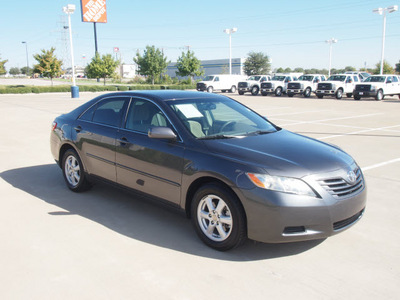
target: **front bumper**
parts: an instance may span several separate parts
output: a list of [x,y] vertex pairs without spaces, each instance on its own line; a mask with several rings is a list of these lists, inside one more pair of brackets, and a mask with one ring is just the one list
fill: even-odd
[[261,88],[261,91],[264,92],[271,93],[275,91],[275,89],[273,88]]
[[332,96],[336,94],[336,90],[316,90],[316,92],[315,92],[317,96],[321,95]]
[[249,238],[260,242],[273,243],[292,242],[326,238],[343,231],[355,224],[363,215],[366,207],[366,199],[367,191],[364,178],[363,181],[363,188],[355,194],[338,199],[331,195],[325,190],[311,177],[305,181],[322,197],[318,198],[281,193],[257,188],[249,190],[241,190],[245,200],[242,202],[246,212]]
[[353,93],[354,96],[363,97],[375,97],[377,95],[377,91],[360,91],[354,90]]
[[293,94],[302,94],[304,93],[304,89],[287,89],[287,93],[290,94],[290,93]]

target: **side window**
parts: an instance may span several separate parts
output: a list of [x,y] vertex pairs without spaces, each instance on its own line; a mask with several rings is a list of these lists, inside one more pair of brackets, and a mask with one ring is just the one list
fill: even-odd
[[398,82],[398,78],[395,76],[393,76],[392,79],[393,82]]
[[218,82],[219,81],[219,77],[215,77],[215,81]]
[[152,127],[158,126],[169,127],[169,124],[165,116],[158,107],[154,104],[146,100],[135,100],[131,105],[128,112],[125,128],[131,130],[141,132],[147,134],[148,130]]
[[92,121],[98,123],[104,124],[112,126],[119,127],[121,123],[122,114],[127,103],[129,99],[128,97],[119,97],[117,98],[112,98],[106,99],[98,103],[93,115]]
[[92,121],[95,109],[96,109],[97,105],[94,105],[85,112],[81,115],[79,119],[82,120],[88,121]]
[[354,80],[354,82],[359,82],[358,76],[353,76]]

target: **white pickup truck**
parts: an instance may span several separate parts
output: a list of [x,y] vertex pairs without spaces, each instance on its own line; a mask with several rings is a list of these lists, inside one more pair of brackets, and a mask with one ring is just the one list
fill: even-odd
[[287,88],[287,93],[288,97],[292,97],[296,94],[300,94],[304,96],[305,98],[309,98],[311,95],[311,93],[316,91],[317,85],[319,83],[326,80],[326,79],[325,75],[319,74],[306,74],[301,76],[300,76],[297,81],[292,82],[288,83]]
[[271,80],[271,76],[267,75],[252,75],[247,78],[246,81],[242,81],[238,83],[238,91],[239,95],[242,95],[246,92],[251,92],[252,95],[258,95],[258,94],[260,90],[260,86],[262,82],[270,81]]
[[239,82],[244,80],[247,77],[240,75],[234,75],[220,74],[215,75],[210,75],[206,76],[203,80],[197,83],[196,88],[199,91],[206,91],[211,93],[217,90],[224,92],[229,91],[235,94]]
[[286,93],[287,85],[290,82],[297,80],[298,79],[294,76],[290,75],[276,75],[271,78],[271,81],[261,83],[261,95],[266,96],[270,93],[274,93],[276,97],[277,96],[280,97],[284,93]]
[[335,96],[337,100],[342,98],[344,93],[348,97],[352,97],[354,88],[356,84],[360,82],[360,80],[358,76],[354,74],[336,74],[331,76],[325,81],[317,84],[317,88],[315,92],[318,98],[322,98],[325,96]]
[[386,95],[400,95],[400,85],[399,78],[395,75],[373,75],[368,77],[360,84],[356,85],[353,92],[353,96],[355,100],[359,100],[363,97],[373,97],[377,100],[383,100]]

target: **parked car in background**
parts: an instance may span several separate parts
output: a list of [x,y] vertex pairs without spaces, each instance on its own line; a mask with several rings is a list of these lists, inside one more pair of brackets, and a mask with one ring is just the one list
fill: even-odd
[[285,130],[273,124],[249,108],[223,95],[196,92],[164,90],[157,91],[120,92],[101,95],[73,110],[56,118],[52,125],[50,141],[52,155],[61,168],[67,187],[74,192],[88,190],[93,182],[109,182],[140,193],[143,199],[156,199],[182,210],[191,218],[196,232],[205,244],[217,250],[224,251],[239,246],[248,238],[263,242],[288,242],[321,239],[339,233],[353,225],[363,216],[366,203],[366,185],[361,169],[352,157],[338,147]]
[[251,92],[252,95],[258,95],[260,88],[261,83],[271,80],[271,76],[267,75],[252,75],[247,78],[246,81],[242,81],[238,83],[238,92],[241,96],[242,95],[247,92]]
[[197,91],[206,91],[210,93],[216,91],[220,91],[224,92],[228,91],[232,93],[236,92],[238,85],[239,81],[245,80],[246,77],[241,75],[235,75],[219,74],[217,75],[210,75],[206,76],[203,80],[197,83],[196,87]]
[[317,88],[315,92],[318,98],[322,98],[325,96],[333,96],[337,99],[341,99],[344,93],[347,97],[351,97],[356,83],[359,83],[360,81],[358,76],[354,74],[336,74],[331,76],[324,82],[318,83]]
[[312,92],[316,92],[317,84],[326,80],[326,79],[325,75],[319,74],[306,74],[301,76],[297,80],[299,81],[290,82],[288,83],[287,88],[287,96],[292,97],[297,94],[300,94],[307,98],[311,96]]
[[280,97],[284,93],[286,93],[287,85],[290,82],[297,80],[297,77],[290,75],[276,75],[271,78],[271,81],[261,83],[261,92],[263,96],[267,96],[268,94],[273,93],[277,96]]
[[353,96],[355,100],[359,100],[364,97],[373,97],[377,100],[383,100],[386,95],[400,95],[400,84],[398,76],[394,75],[372,75],[364,80],[361,84],[356,84],[353,92]]

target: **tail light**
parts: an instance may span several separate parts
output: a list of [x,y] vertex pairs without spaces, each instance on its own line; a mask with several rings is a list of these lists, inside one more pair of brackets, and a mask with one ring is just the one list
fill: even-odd
[[52,126],[52,131],[54,131],[57,127],[57,122],[53,121]]

